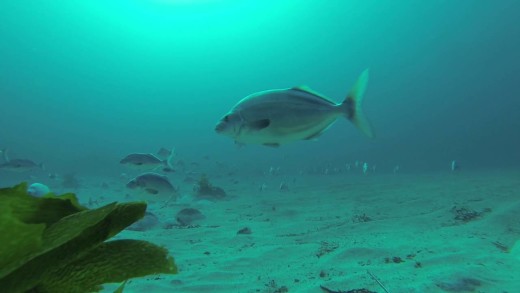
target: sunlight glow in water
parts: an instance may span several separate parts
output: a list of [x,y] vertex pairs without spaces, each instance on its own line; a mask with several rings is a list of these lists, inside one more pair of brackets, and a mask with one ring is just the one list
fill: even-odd
[[294,2],[288,1],[250,1],[228,0],[202,0],[198,1],[180,0],[151,0],[145,1],[89,2],[83,5],[92,13],[92,18],[96,20],[95,24],[100,30],[104,30],[108,27],[115,27],[123,34],[132,38],[136,36],[157,40],[171,41],[172,37],[186,45],[193,40],[198,41],[203,40],[210,42],[217,38],[221,41],[229,40],[233,42],[238,41],[246,41],[252,38],[251,31],[256,31],[260,34],[265,34],[276,32],[279,28],[287,25],[302,9],[306,9],[304,5],[300,5],[295,8]]

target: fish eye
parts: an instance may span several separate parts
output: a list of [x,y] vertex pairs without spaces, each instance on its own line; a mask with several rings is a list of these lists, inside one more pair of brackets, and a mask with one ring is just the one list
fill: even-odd
[[223,117],[223,121],[225,122],[229,122],[229,115],[227,115]]

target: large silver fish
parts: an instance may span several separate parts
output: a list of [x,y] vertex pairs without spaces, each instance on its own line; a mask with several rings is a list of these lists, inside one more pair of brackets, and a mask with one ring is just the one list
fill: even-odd
[[218,123],[215,129],[217,133],[229,136],[238,143],[251,144],[261,144],[274,147],[291,142],[301,140],[310,140],[316,138],[326,131],[339,117],[345,117],[349,120],[368,137],[374,137],[374,133],[370,124],[363,114],[361,105],[368,80],[368,70],[364,70],[343,102],[338,104],[306,87],[297,87],[285,89],[268,90],[252,94],[239,101]]

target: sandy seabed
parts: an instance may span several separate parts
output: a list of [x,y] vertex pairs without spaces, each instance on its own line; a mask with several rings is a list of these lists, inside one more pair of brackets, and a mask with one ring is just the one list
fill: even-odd
[[[520,292],[520,178],[520,170],[483,170],[424,174],[386,174],[314,176],[298,176],[286,191],[279,191],[275,178],[269,178],[271,187],[261,191],[258,187],[262,179],[237,179],[232,186],[223,181],[215,183],[228,191],[228,198],[219,201],[198,200],[186,194],[181,199],[166,206],[160,202],[150,204],[148,210],[156,214],[162,223],[149,231],[124,231],[115,238],[144,239],[168,248],[174,257],[180,274],[150,276],[129,281],[124,292],[273,292],[321,292],[320,285],[336,290],[345,291],[364,288],[376,292],[386,292],[368,272],[372,273],[389,292]],[[207,217],[191,227],[172,226],[177,212],[186,207],[197,208]],[[114,195],[125,191],[119,188],[115,190],[103,190],[103,201],[122,200]],[[236,234],[239,230],[246,227],[250,229],[251,234]],[[113,292],[116,284],[105,285],[105,292]]]

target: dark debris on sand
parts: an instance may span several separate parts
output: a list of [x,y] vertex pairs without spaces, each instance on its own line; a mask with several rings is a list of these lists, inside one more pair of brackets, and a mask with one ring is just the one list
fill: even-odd
[[195,194],[197,198],[214,199],[221,199],[227,196],[226,192],[221,188],[219,187],[214,186],[210,183],[208,178],[207,176],[203,174],[199,179],[194,187]]
[[369,289],[355,289],[344,291],[339,290],[335,291],[323,286],[320,286],[323,292],[330,293],[376,293],[376,292],[368,290]]
[[459,223],[466,223],[480,218],[485,214],[491,212],[491,208],[487,208],[481,211],[480,212],[469,208],[464,207],[460,207],[454,206],[451,210],[454,216],[454,220]]
[[453,279],[439,282],[435,283],[437,284],[435,285],[444,291],[449,292],[474,292],[477,288],[477,287],[481,286],[481,281],[473,278],[454,278]]

